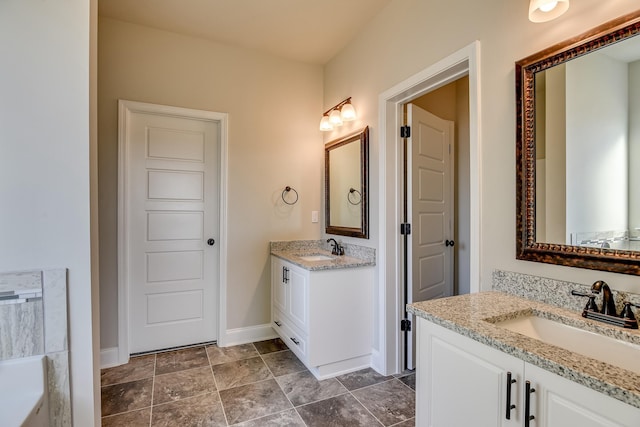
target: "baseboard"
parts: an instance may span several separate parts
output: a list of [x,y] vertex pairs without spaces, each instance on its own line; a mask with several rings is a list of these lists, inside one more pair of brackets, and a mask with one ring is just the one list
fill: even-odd
[[121,364],[118,359],[118,347],[112,347],[110,348],[101,349],[100,354],[100,363],[101,369],[117,366]]
[[[231,329],[227,330],[225,336],[221,337],[217,340],[219,346],[224,347],[243,344],[270,339],[278,337],[270,324],[265,324],[250,327]],[[117,366],[122,364],[118,359],[118,346],[109,348],[101,349],[100,354],[100,365],[101,369]]]
[[371,358],[371,368],[377,372],[382,375],[389,375],[394,373],[392,372],[387,372],[387,369],[385,369],[384,362],[382,358],[382,354],[378,350],[372,349]]
[[224,335],[218,339],[218,346],[225,347],[276,338],[278,336],[269,323],[261,325],[246,327],[242,328],[228,329]]
[[322,380],[357,371],[371,367],[371,359],[370,355],[365,355],[354,358],[331,363],[316,367],[306,365],[309,370],[318,380]]

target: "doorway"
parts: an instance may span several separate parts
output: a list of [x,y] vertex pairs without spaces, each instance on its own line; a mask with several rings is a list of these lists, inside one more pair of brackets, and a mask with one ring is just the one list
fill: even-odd
[[226,114],[121,100],[119,104],[119,258],[119,363],[125,363],[131,354],[218,340],[222,325],[220,321],[225,315],[222,300],[224,263],[221,258],[224,247],[223,225],[225,208],[225,176]]
[[[404,304],[461,294],[469,292],[469,220],[469,76],[464,76],[405,104],[405,124],[411,129],[404,141],[405,188],[404,195],[406,221],[411,224],[411,233],[404,235],[403,255],[404,269]],[[404,328],[402,370],[415,369],[415,316],[405,313],[411,327]]]
[[405,318],[403,279],[403,237],[400,231],[403,218],[403,189],[402,185],[403,163],[402,149],[403,141],[399,130],[403,123],[403,105],[464,76],[469,77],[469,213],[469,293],[478,292],[482,287],[480,272],[480,228],[481,214],[480,191],[481,147],[480,128],[480,41],[475,41],[383,92],[379,96],[380,133],[379,170],[379,219],[379,259],[375,324],[379,333],[374,340],[372,366],[381,373],[392,374],[403,370],[403,335],[400,322]]

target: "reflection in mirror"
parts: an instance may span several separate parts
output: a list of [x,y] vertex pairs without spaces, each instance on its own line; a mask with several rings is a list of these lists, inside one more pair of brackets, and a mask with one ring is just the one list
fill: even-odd
[[548,48],[516,63],[517,125],[517,258],[526,260],[640,275],[640,169],[637,165],[640,160],[640,36],[640,10],[602,25],[570,40]]
[[331,208],[330,219],[331,224],[339,224],[342,226],[352,228],[361,228],[362,224],[362,218],[359,205],[350,202],[352,194],[350,190],[358,191],[361,187],[360,158],[360,148],[358,140],[335,148],[329,151],[329,185],[331,190],[330,195],[330,204]]
[[639,250],[640,210],[640,170],[632,159],[640,159],[640,37],[634,37],[535,74],[536,194],[536,241],[542,242],[627,250]]
[[368,177],[368,127],[363,130],[325,145],[325,187],[326,233],[356,237],[368,238],[368,201],[367,197]]

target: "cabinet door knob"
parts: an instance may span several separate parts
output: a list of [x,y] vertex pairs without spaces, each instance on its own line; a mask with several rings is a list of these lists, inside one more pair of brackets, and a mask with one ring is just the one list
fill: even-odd
[[512,373],[507,371],[506,397],[506,419],[509,420],[511,419],[511,411],[516,408],[516,405],[511,403],[511,396],[512,384],[516,383],[516,379],[512,379]]
[[525,386],[525,406],[524,427],[530,427],[530,421],[535,419],[535,416],[530,415],[531,409],[530,394],[535,392],[535,388],[531,387],[530,381],[526,381]]

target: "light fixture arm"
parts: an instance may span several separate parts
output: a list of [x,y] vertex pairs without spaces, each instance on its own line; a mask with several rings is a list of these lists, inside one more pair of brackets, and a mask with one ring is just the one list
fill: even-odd
[[352,103],[351,102],[351,97],[349,97],[334,106],[323,113],[323,116],[325,116],[329,115],[330,112],[334,110],[339,110],[346,104]]

